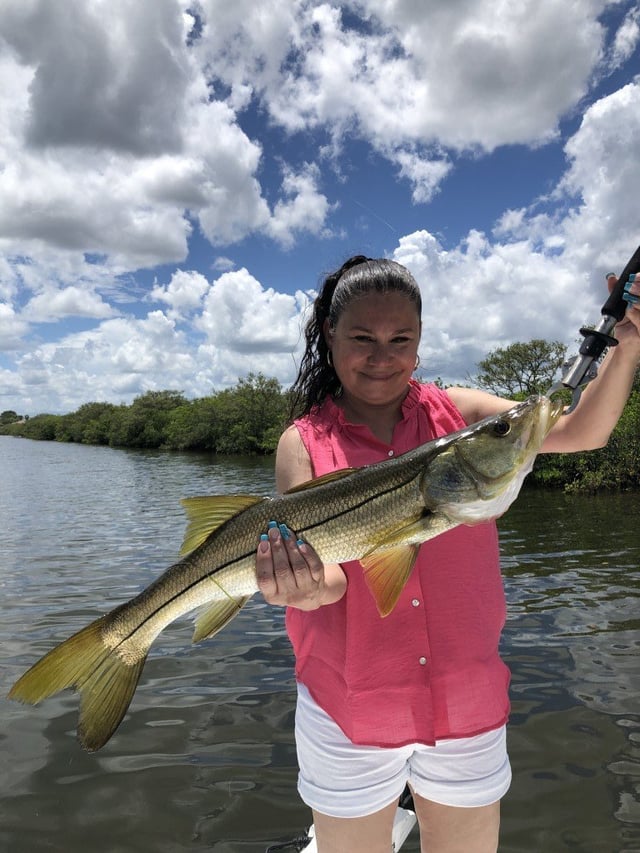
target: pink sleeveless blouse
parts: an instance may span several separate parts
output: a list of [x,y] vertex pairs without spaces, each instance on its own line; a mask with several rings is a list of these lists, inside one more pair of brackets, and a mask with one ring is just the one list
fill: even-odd
[[[307,687],[316,702],[336,721],[352,743],[383,746],[398,746],[416,742],[432,744],[441,739],[471,736],[503,726],[509,714],[509,671],[499,657],[498,646],[506,615],[496,526],[493,522],[472,526],[459,526],[423,544],[408,582],[392,614],[381,619],[357,561],[342,564],[348,579],[347,592],[339,602],[308,612],[288,607],[285,620],[296,658],[296,679]],[[378,440],[366,426],[348,423],[332,398],[295,423],[311,459],[315,477],[343,467],[358,467],[392,457],[466,425],[447,393],[435,386],[412,382],[390,445]]]

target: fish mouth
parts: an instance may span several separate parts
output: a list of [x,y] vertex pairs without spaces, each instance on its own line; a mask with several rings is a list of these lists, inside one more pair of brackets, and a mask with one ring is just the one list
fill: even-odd
[[[544,396],[531,397],[522,404],[523,410],[532,406],[538,411],[540,417],[534,418],[528,429],[522,435],[518,443],[524,459],[532,454],[534,458],[545,439],[565,410],[565,405],[560,399],[550,399]],[[530,463],[533,464],[533,457]]]
[[549,399],[550,408],[550,412],[549,417],[550,421],[550,425],[549,430],[556,423],[560,416],[564,413],[566,406],[564,402],[560,399]]
[[[541,433],[540,444],[543,441],[555,425],[564,412],[566,407],[565,403],[559,399],[551,399],[540,395],[538,399],[543,414],[538,423],[538,427]],[[535,428],[532,432],[536,432]]]

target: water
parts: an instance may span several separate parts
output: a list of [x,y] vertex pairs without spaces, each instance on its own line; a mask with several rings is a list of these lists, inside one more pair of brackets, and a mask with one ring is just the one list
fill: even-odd
[[[0,699],[0,849],[16,853],[59,851],[66,853],[198,853],[261,853],[269,842],[298,834],[309,822],[308,809],[297,799],[295,749],[292,736],[294,692],[291,655],[280,610],[263,605],[257,595],[233,623],[214,639],[192,647],[190,622],[175,623],[156,641],[125,722],[103,750],[89,756],[76,743],[77,698],[63,693],[34,708]],[[513,672],[513,715],[508,739],[515,780],[503,803],[503,853],[640,853],[640,646],[638,594],[640,583],[640,495],[573,497],[528,490],[500,522],[509,616],[502,649]],[[180,496],[223,492],[272,493],[272,459],[238,460],[199,455],[138,452],[0,438],[0,692],[3,697],[17,676],[40,655],[94,618],[134,594],[176,559],[184,528]],[[402,851],[419,853],[416,837]]]

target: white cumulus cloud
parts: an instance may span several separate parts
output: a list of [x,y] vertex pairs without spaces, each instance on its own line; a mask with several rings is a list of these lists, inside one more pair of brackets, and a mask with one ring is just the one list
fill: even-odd
[[[382,222],[394,222],[394,244],[363,246],[367,254],[392,254],[417,273],[425,298],[424,362],[432,372],[462,380],[489,348],[522,338],[571,336],[580,324],[596,320],[605,270],[620,266],[637,243],[640,182],[640,87],[630,70],[640,39],[638,5],[626,0],[523,0],[517,3],[392,0],[236,0],[65,0],[63,15],[54,0],[4,0],[0,5],[0,369],[0,397],[43,410],[68,410],[90,399],[126,399],[145,390],[171,387],[199,396],[256,368],[290,382],[301,347],[301,331],[320,266],[337,267],[354,246],[356,232],[345,211],[350,201]],[[436,232],[429,205],[439,205],[462,164],[470,176],[493,156],[556,146],[557,170],[511,209],[494,203],[490,223],[467,222],[453,241]],[[396,179],[394,200],[352,195],[351,172],[365,169],[369,158]],[[295,270],[296,289],[286,294],[262,282],[279,281],[286,265]],[[466,200],[459,194],[451,209],[461,219]],[[400,198],[411,212],[410,221],[399,214]],[[372,194],[378,177],[371,169]]]

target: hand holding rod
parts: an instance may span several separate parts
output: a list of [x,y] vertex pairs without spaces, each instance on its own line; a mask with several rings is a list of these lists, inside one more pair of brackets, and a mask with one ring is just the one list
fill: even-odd
[[617,322],[621,321],[624,317],[627,305],[623,299],[624,288],[630,276],[640,272],[640,245],[625,267],[618,279],[618,282],[601,309],[601,314],[614,317]]

